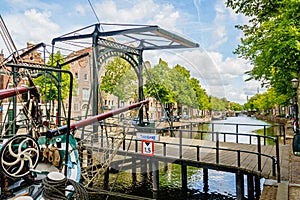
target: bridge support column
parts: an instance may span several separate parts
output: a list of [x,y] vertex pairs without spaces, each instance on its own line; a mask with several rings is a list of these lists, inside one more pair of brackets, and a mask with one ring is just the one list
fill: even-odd
[[208,169],[207,168],[203,168],[203,189],[204,193],[208,193],[209,189],[208,178]]
[[182,189],[183,191],[187,191],[187,166],[185,164],[181,164],[181,173],[182,185]]
[[109,182],[109,167],[107,167],[104,173],[104,188],[108,188]]
[[159,186],[159,162],[156,160],[152,160],[151,164],[152,166],[152,179],[153,195],[153,199],[157,199],[158,198]]
[[243,200],[244,198],[244,174],[242,172],[238,171],[236,174],[236,192],[237,200]]
[[181,173],[182,185],[182,189],[184,197],[188,196],[187,195],[187,165],[183,163],[181,165]]
[[147,179],[147,159],[141,159],[141,169],[142,181],[142,185],[146,185]]
[[261,194],[261,189],[260,186],[261,188],[260,181],[260,177],[259,176],[255,176],[255,199],[259,199]]
[[135,187],[137,181],[136,170],[136,158],[134,157],[132,157],[132,183]]
[[254,199],[254,179],[253,175],[249,174],[247,176],[247,181],[248,195],[248,199]]

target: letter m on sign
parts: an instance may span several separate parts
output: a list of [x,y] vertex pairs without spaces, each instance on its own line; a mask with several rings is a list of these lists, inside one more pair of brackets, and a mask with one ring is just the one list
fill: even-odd
[[142,154],[148,156],[153,156],[154,154],[154,141],[148,140],[142,140]]

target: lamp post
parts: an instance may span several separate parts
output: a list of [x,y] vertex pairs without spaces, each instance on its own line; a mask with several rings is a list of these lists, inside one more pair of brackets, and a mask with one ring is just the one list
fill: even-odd
[[299,83],[298,79],[294,78],[291,80],[292,84],[292,88],[293,88],[295,92],[294,103],[294,112],[292,113],[295,113],[294,118],[295,122],[294,120],[295,129],[296,130],[294,130],[296,134],[299,134],[299,127],[298,120],[299,122],[298,111],[298,104],[297,99],[298,101],[297,95],[297,91],[299,84]]

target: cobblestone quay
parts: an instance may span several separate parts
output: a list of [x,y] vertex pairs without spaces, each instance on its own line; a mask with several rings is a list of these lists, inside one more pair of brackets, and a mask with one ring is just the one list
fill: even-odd
[[300,200],[300,156],[293,155],[292,147],[292,143],[294,134],[291,124],[292,123],[288,121],[285,128],[286,134],[286,143],[284,146],[283,142],[280,146],[281,171],[281,183],[277,183],[277,181],[273,180],[267,180],[265,181],[262,193],[260,200]]

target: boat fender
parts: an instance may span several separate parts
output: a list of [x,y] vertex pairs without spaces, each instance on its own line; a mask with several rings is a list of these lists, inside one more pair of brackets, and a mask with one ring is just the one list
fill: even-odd
[[51,146],[49,150],[48,161],[54,165],[56,167],[58,167],[60,163],[60,158],[59,149],[57,147],[53,146]]
[[61,148],[61,138],[56,138],[56,142],[57,148]]
[[43,159],[42,160],[44,161],[48,159],[49,149],[47,146],[43,151]]

